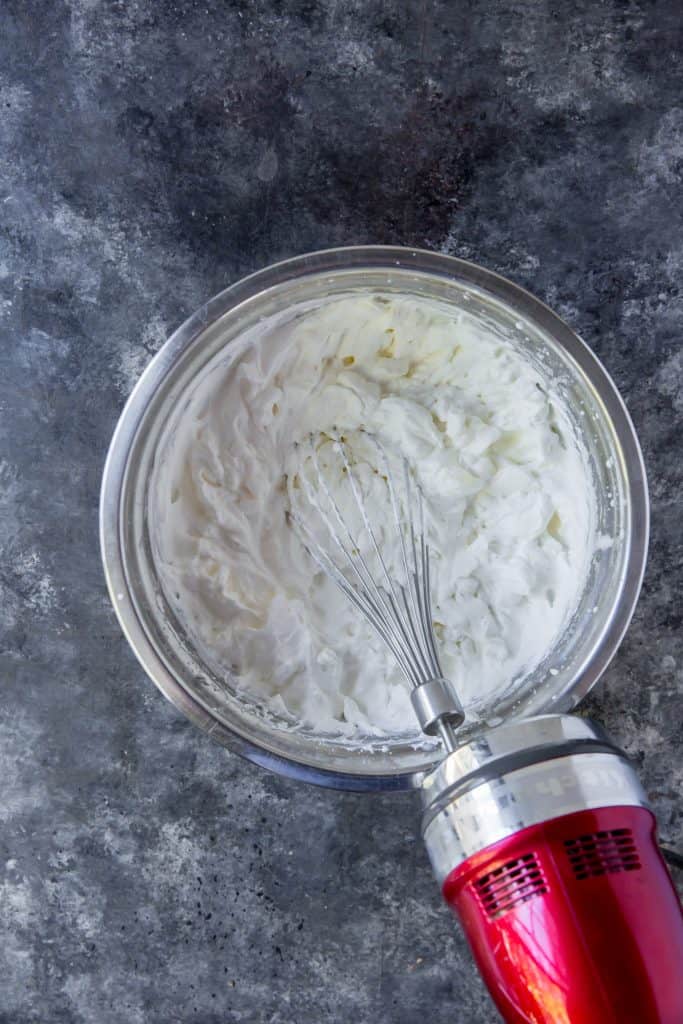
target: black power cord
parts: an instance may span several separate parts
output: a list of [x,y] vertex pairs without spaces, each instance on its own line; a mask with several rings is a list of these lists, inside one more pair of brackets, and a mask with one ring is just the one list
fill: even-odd
[[664,858],[667,863],[672,866],[679,869],[683,869],[683,853],[671,849],[665,846],[660,846],[661,851]]

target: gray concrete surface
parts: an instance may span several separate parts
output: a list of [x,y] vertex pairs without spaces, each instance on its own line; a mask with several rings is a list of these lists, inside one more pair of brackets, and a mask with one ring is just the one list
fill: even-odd
[[637,761],[668,841],[682,849],[683,701],[681,474],[683,395],[681,12],[676,2],[331,0],[201,2],[5,0],[0,9],[0,627],[2,678],[0,721],[0,1021],[4,1024],[172,1024],[340,1024],[488,1024],[496,1019],[460,935],[440,904],[418,836],[416,809],[410,797],[365,798],[306,789],[261,773],[205,739],[165,703],[137,668],[104,593],[97,542],[98,487],[107,443],[129,389],[165,336],[206,298],[248,271],[288,255],[336,244],[388,242],[429,247],[478,261],[527,287],[564,315],[606,362],[626,398],[644,443],[653,499],[653,550],[641,604],[622,649],[588,706]]

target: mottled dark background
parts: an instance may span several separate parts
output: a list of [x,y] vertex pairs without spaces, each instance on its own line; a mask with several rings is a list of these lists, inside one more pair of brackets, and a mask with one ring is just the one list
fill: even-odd
[[0,720],[0,1022],[359,1024],[489,1024],[495,1017],[458,931],[441,906],[419,838],[416,808],[411,796],[361,797],[320,791],[268,776],[209,742],[166,703],[141,673],[121,634],[105,594],[97,543],[98,489],[105,449],[125,398],[150,355],[189,313],[235,278],[281,257],[332,245],[380,241],[427,247],[473,259],[527,287],[557,309],[604,359],[626,398],[644,444],[653,498],[653,544],[644,594],[628,637],[589,706],[638,763],[668,841],[682,849],[683,711],[681,444],[683,411],[682,297],[683,31],[678,1],[326,0],[203,3],[5,0],[0,7],[0,608],[3,699]]

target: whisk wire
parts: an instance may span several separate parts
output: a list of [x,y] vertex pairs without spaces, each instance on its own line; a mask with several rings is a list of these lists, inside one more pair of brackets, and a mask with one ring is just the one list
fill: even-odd
[[[331,522],[328,514],[316,497],[306,477],[302,474],[306,495],[312,506],[318,513],[332,541],[339,548],[362,588],[361,593],[368,607],[363,607],[358,592],[348,581],[342,570],[320,546],[299,515],[293,514],[294,522],[306,533],[308,540],[307,548],[312,555],[312,546],[317,553],[319,564],[321,559],[335,570],[332,574],[335,581],[365,615],[391,650],[407,678],[416,686],[419,679],[420,666],[415,660],[415,653],[408,644],[404,625],[396,611],[390,594],[386,595],[376,582],[359,547],[358,539],[354,538],[322,471],[314,439],[311,438],[312,461],[317,475],[317,479],[337,522],[347,539],[350,549],[344,544]],[[354,477],[346,459],[347,472],[355,502],[362,507],[362,500],[356,487]],[[365,512],[365,521],[372,534],[371,528]],[[380,555],[388,580],[388,573]],[[373,534],[375,548],[379,551]]]
[[[390,648],[404,674],[413,685],[418,685],[424,679],[441,674],[433,643],[429,644],[429,619],[425,620],[425,607],[420,595],[421,583],[414,525],[412,493],[408,469],[405,465],[406,516],[410,525],[410,548],[412,566],[409,561],[396,491],[387,457],[376,438],[372,438],[383,464],[399,539],[407,586],[399,585],[390,574],[378,540],[363,500],[355,473],[342,442],[335,438],[331,443],[343,466],[355,504],[386,583],[385,589],[378,585],[361,550],[358,538],[353,535],[323,472],[315,439],[310,437],[311,457],[318,485],[338,526],[338,531],[312,488],[306,474],[300,474],[307,499],[320,517],[331,540],[341,553],[360,586],[360,591],[350,583],[343,570],[320,545],[304,521],[295,512],[290,514],[304,537],[306,547],[321,569],[329,575],[371,623],[381,638]],[[419,488],[417,492],[422,542],[424,531],[424,513]],[[428,551],[423,542],[421,547],[423,580]],[[400,609],[399,594],[405,610]]]
[[[418,605],[419,601],[419,580],[417,576],[417,563],[413,532],[411,536],[411,543],[413,567],[409,568],[405,537],[405,532],[402,525],[397,497],[392,475],[386,455],[376,438],[372,438],[383,462],[397,534],[399,538],[401,554],[406,580],[406,586],[401,588],[407,618],[416,647],[420,654],[425,671],[433,675],[435,668],[424,655],[424,647],[420,640],[415,623],[420,617]],[[412,499],[410,485],[410,476],[407,466],[404,462],[404,483],[406,506],[406,519],[412,524]],[[418,488],[418,504],[423,514],[421,493]],[[406,594],[408,594],[412,608],[412,615]]]
[[[360,534],[352,528],[326,478],[315,437],[310,435],[312,478],[303,470],[299,475],[306,500],[318,518],[332,544],[332,551],[322,543],[300,513],[299,507],[291,506],[288,515],[306,549],[320,569],[336,584],[371,625],[393,655],[401,671],[413,686],[411,699],[423,729],[432,734],[438,734],[449,750],[454,748],[454,730],[464,719],[462,708],[443,677],[433,630],[431,595],[430,551],[426,538],[424,501],[421,489],[413,479],[406,461],[402,459],[403,493],[400,500],[386,451],[374,435],[361,431],[376,449],[388,490],[398,542],[399,559],[405,578],[402,582],[392,574],[364,500],[355,466],[348,456],[345,438],[325,438],[338,459],[360,523]],[[374,572],[363,552],[363,534],[377,565]]]
[[[395,582],[388,570],[363,500],[360,493],[355,475],[349,461],[344,447],[338,439],[334,444],[336,451],[340,456],[349,481],[350,488],[364,527],[372,545],[386,583],[386,591],[394,616],[394,620],[408,646],[413,656],[420,657],[422,653],[418,648],[414,650],[410,647],[410,640],[409,636],[411,621],[409,616],[405,621],[400,610]],[[383,598],[382,588],[377,585],[371,576],[371,585],[376,589],[379,595]]]
[[412,678],[411,668],[406,662],[404,654],[395,637],[384,625],[379,610],[369,597],[357,591],[348,581],[343,573],[330,557],[322,550],[306,525],[295,513],[290,513],[290,518],[300,532],[301,539],[306,549],[322,571],[332,579],[373,626],[381,638],[391,650],[401,669],[408,678]]
[[[397,523],[407,580],[411,582],[410,594],[414,615],[412,621],[419,623],[421,635],[416,641],[425,658],[431,676],[441,676],[441,667],[433,636],[430,595],[429,590],[429,548],[425,538],[424,504],[421,489],[417,487],[417,506],[419,517],[420,562],[418,562],[417,545],[414,523],[411,479],[408,465],[404,460],[403,469],[406,509],[406,516],[409,526],[412,567],[408,568],[404,531],[401,527],[400,519],[397,513]],[[395,491],[391,475],[389,474],[390,490],[392,494],[392,501],[396,507]]]

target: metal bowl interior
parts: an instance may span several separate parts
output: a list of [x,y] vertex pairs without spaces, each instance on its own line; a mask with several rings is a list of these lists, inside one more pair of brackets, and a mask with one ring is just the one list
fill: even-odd
[[286,261],[246,278],[210,301],[175,332],[146,369],[124,409],[112,441],[104,473],[100,510],[102,555],[111,597],[125,634],[146,671],[163,693],[199,726],[232,749],[256,763],[283,774],[326,785],[361,790],[410,788],[440,757],[439,749],[416,746],[413,737],[398,737],[351,745],[344,738],[293,730],[238,694],[232,682],[205,664],[166,601],[155,567],[149,529],[149,494],[155,460],[172,420],[184,406],[193,388],[215,359],[230,357],[230,344],[265,318],[290,315],[294,307],[357,291],[410,293],[466,309],[524,354],[563,397],[573,426],[587,453],[597,498],[597,531],[612,542],[595,553],[580,602],[570,623],[544,661],[526,677],[516,680],[492,702],[475,708],[481,720],[489,724],[519,716],[571,710],[597,680],[617,648],[634,610],[644,570],[648,533],[648,500],[643,462],[634,429],[617,390],[598,360],[570,328],[538,300],[509,282],[475,265],[432,253],[397,248],[365,247],[327,251]]

